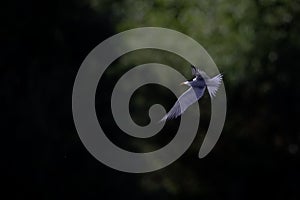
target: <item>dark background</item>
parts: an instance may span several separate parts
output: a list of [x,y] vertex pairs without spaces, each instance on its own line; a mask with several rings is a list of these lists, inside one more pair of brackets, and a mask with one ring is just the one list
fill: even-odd
[[[64,199],[68,198],[95,199],[121,198],[132,199],[275,199],[299,199],[300,161],[299,152],[300,132],[299,128],[300,96],[299,90],[300,26],[300,1],[284,0],[249,0],[179,1],[165,0],[145,1],[123,0],[116,1],[84,0],[46,0],[44,1],[8,1],[1,3],[1,25],[0,32],[1,48],[0,63],[1,134],[13,138],[4,147],[4,172],[12,199]],[[210,154],[203,159],[198,159],[197,154],[208,123],[210,103],[207,93],[199,103],[203,113],[203,125],[191,148],[176,162],[161,170],[144,174],[128,174],[111,169],[100,163],[89,154],[78,137],[72,118],[72,89],[76,74],[82,62],[89,52],[103,40],[121,31],[142,26],[160,26],[180,31],[192,37],[204,46],[224,75],[224,81],[228,99],[226,123],[220,139]],[[109,138],[124,148],[139,152],[158,148],[164,145],[174,137],[179,121],[169,122],[168,127],[154,138],[143,141],[131,138],[120,131],[113,121],[109,110],[111,89],[117,79],[132,66],[143,63],[156,62],[168,64],[179,70],[187,76],[191,76],[188,63],[172,54],[153,50],[145,50],[131,53],[117,60],[103,78],[101,83],[108,87],[97,92],[97,112],[101,125],[112,133]],[[168,90],[154,85],[137,90],[131,102],[132,116],[141,125],[148,123],[147,109],[154,103],[161,103],[169,109],[176,100]]]

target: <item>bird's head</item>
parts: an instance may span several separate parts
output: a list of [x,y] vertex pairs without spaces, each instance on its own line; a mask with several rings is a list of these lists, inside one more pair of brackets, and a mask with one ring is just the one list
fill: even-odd
[[184,85],[191,86],[191,82],[193,81],[186,81],[181,83],[180,84],[180,85]]
[[192,86],[197,82],[197,78],[196,77],[192,79],[193,80],[183,82],[179,85],[182,85]]

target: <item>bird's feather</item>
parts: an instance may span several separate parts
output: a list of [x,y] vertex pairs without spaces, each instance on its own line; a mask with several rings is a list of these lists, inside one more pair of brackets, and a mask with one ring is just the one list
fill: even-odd
[[217,91],[222,81],[222,74],[220,74],[212,78],[211,78],[203,71],[199,69],[192,65],[191,65],[193,77],[194,76],[196,77],[191,81],[187,81],[191,87],[185,92],[180,96],[174,105],[171,109],[161,120],[161,121],[165,121],[171,119],[176,118],[181,115],[182,115],[185,110],[191,105],[199,100],[203,95],[206,88],[207,86],[209,94],[211,98],[215,97]]
[[212,98],[216,96],[216,93],[222,81],[222,74],[220,74],[210,79],[206,80],[206,83],[210,97]]
[[190,87],[189,89],[180,96],[174,105],[171,109],[161,120],[161,121],[165,121],[171,119],[176,118],[182,114],[188,107],[199,100],[203,95],[206,87],[201,87],[203,88],[197,87]]
[[220,74],[212,78],[211,78],[203,71],[195,67],[196,66],[191,65],[192,69],[192,74],[198,78],[201,77],[204,79],[207,86],[208,91],[211,98],[215,97],[216,95],[216,93],[222,81],[222,74]]

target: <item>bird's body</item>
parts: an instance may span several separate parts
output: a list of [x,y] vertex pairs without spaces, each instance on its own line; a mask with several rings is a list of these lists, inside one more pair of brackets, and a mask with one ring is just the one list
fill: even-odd
[[208,88],[209,95],[210,95],[212,99],[215,95],[221,83],[222,79],[222,75],[220,74],[212,78],[211,78],[203,71],[192,66],[192,73],[195,77],[192,81],[188,81],[181,83],[190,86],[190,88],[180,96],[174,105],[171,109],[161,120],[161,121],[165,121],[171,119],[177,118],[179,116],[191,105],[196,102],[202,97],[204,93],[206,88]]

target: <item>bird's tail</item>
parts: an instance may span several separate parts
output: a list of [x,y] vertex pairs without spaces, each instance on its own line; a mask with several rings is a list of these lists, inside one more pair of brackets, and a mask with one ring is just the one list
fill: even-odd
[[216,95],[216,93],[222,81],[222,79],[223,75],[221,74],[218,75],[212,78],[207,80],[206,82],[209,94],[211,98],[215,97]]

